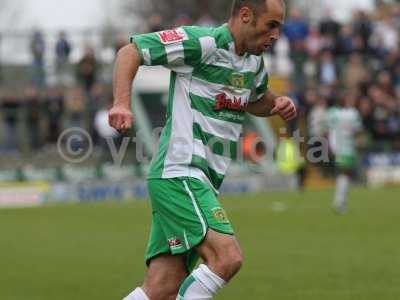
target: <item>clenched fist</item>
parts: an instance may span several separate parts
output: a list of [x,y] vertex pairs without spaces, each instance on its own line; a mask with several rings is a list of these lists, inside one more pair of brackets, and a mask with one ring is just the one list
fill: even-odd
[[297,116],[297,110],[293,100],[288,97],[284,96],[275,99],[275,104],[272,110],[271,109],[271,114],[276,114],[280,116],[284,121],[289,121],[293,119]]
[[114,128],[118,131],[123,133],[130,129],[132,127],[133,123],[133,115],[130,109],[125,106],[117,105],[115,105],[110,109],[109,114],[109,122],[110,126]]

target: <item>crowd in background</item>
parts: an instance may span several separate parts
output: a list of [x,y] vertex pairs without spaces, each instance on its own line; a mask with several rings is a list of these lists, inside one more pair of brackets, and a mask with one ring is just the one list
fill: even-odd
[[101,143],[96,118],[100,117],[109,106],[111,99],[111,83],[102,81],[100,74],[102,63],[97,57],[93,47],[85,45],[80,58],[77,62],[72,62],[71,58],[72,44],[64,31],[60,32],[54,47],[53,82],[49,83],[48,67],[45,60],[46,56],[47,46],[44,34],[40,31],[35,31],[32,35],[29,45],[29,49],[31,56],[31,64],[28,69],[30,82],[16,89],[15,86],[0,86],[1,129],[3,137],[3,141],[0,147],[0,152],[19,152],[24,141],[30,151],[40,150],[43,146],[55,144],[63,129],[71,127],[79,127],[87,129],[93,138],[95,143]]
[[[350,22],[341,23],[327,13],[317,24],[312,24],[296,9],[292,9],[282,31],[283,38],[289,46],[288,59],[291,64],[289,94],[297,101],[300,111],[299,120],[307,120],[307,127],[310,135],[319,135],[318,120],[328,107],[339,104],[343,97],[354,97],[366,131],[378,150],[400,149],[400,54],[399,43],[400,21],[400,10],[398,6],[373,16],[358,11]],[[38,31],[32,35],[29,47],[32,58],[31,73],[31,84],[17,93],[0,87],[0,104],[3,114],[3,125],[6,142],[0,148],[4,151],[17,151],[18,120],[23,115],[28,130],[29,142],[32,149],[40,149],[43,145],[55,143],[62,129],[69,126],[84,126],[96,137],[95,119],[98,112],[104,112],[111,100],[110,82],[103,82],[99,75],[102,64],[92,47],[86,46],[79,61],[71,64],[70,54],[73,47],[64,31],[60,33],[54,48],[56,83],[51,85],[47,83],[45,63],[46,40],[44,34]],[[151,32],[163,29],[162,16],[154,15],[149,18],[147,31]],[[183,14],[177,16],[175,22],[177,26],[196,23],[190,16]],[[210,16],[204,15],[196,22],[201,26],[217,26]],[[119,35],[115,39],[115,52],[128,41]],[[269,56],[280,55],[277,47],[269,52]]]
[[362,12],[358,12],[349,24],[341,24],[328,14],[315,26],[311,26],[306,20],[302,18],[297,10],[293,10],[285,25],[283,32],[287,38],[290,46],[290,57],[293,64],[293,70],[291,78],[291,93],[298,101],[301,112],[308,120],[309,133],[313,135],[319,134],[318,120],[324,113],[328,107],[340,104],[345,97],[352,97],[361,116],[365,131],[373,142],[370,150],[385,151],[393,149],[400,150],[400,52],[399,43],[400,21],[400,9],[393,9],[373,18]]

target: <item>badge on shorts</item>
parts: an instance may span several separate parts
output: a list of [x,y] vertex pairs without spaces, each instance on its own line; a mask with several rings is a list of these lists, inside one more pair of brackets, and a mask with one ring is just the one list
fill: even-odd
[[224,224],[228,224],[230,223],[227,215],[223,208],[219,207],[215,207],[217,208],[213,208],[212,211],[214,218],[218,221],[216,222]]
[[175,237],[173,238],[168,239],[168,243],[170,248],[172,249],[170,250],[174,250],[178,249],[182,247],[182,244],[181,240]]
[[183,29],[179,28],[175,29],[162,31],[157,33],[159,37],[161,42],[166,45],[184,41],[189,39],[186,33]]

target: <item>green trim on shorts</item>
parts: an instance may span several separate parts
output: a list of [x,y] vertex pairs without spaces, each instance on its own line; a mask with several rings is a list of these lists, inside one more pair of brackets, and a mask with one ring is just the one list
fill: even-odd
[[181,177],[169,179],[148,179],[148,187],[152,209],[152,225],[147,250],[145,255],[147,264],[155,257],[167,253],[174,255],[182,254],[186,255],[186,264],[189,271],[194,267],[198,259],[198,255],[194,250],[198,245],[202,243],[209,229],[225,234],[233,235],[234,231],[225,212],[211,187],[200,180],[188,177]]

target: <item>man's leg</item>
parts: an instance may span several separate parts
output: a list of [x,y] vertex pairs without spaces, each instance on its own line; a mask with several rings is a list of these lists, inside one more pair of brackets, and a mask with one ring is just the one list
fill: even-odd
[[174,256],[165,254],[157,257],[151,260],[149,267],[147,271],[143,285],[137,288],[130,294],[122,300],[175,300],[180,286],[182,282],[188,274],[187,274],[184,256]]
[[221,289],[240,269],[243,260],[241,251],[238,243],[236,239],[233,235],[223,234],[212,230],[208,230],[206,237],[202,244],[195,249],[200,255],[204,262],[186,278],[180,287],[177,300],[195,300],[197,299],[208,300],[212,299],[219,289]]
[[336,188],[334,202],[334,207],[338,213],[345,213],[347,209],[347,196],[350,183],[350,178],[347,174],[343,173],[339,175],[338,176],[336,180]]
[[339,166],[339,173],[336,179],[336,187],[334,200],[333,205],[337,213],[342,214],[346,213],[347,209],[347,199],[353,173],[351,168],[354,167],[354,158],[348,156],[346,161],[343,157],[344,164]]

